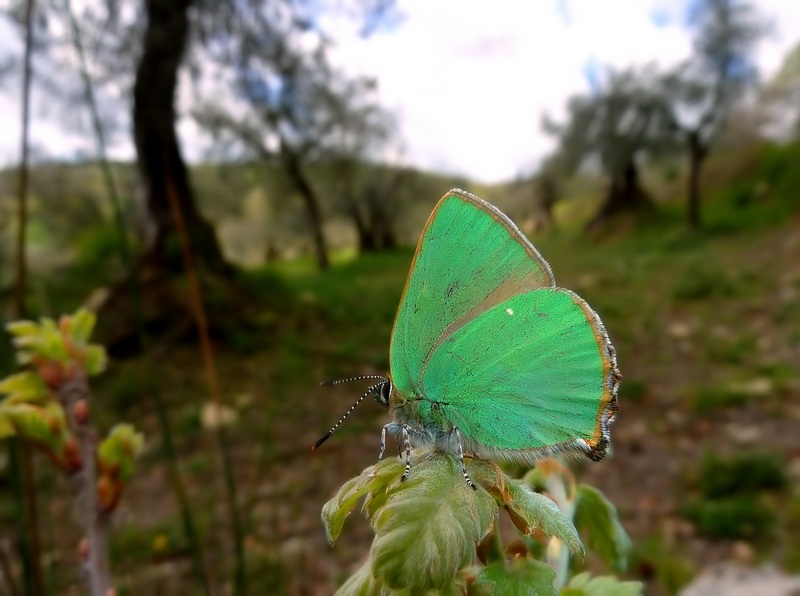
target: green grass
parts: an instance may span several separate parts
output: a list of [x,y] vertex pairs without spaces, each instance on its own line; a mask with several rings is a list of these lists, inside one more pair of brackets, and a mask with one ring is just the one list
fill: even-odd
[[782,490],[787,486],[787,479],[783,457],[778,454],[769,452],[744,453],[730,458],[723,458],[711,453],[706,456],[702,463],[699,475],[698,487],[703,497],[709,499],[717,498],[737,494],[755,494],[764,490]]
[[765,541],[771,538],[776,522],[776,514],[774,510],[757,497],[752,495],[740,495],[721,499],[694,502],[684,506],[683,512],[686,517],[695,523],[700,533],[712,539],[745,539]]
[[788,486],[783,456],[769,452],[752,452],[724,458],[709,452],[701,464],[694,484],[698,494],[686,500],[682,507],[682,513],[696,525],[700,533],[712,539],[745,539],[763,542],[772,537],[779,515],[769,494],[782,491]]

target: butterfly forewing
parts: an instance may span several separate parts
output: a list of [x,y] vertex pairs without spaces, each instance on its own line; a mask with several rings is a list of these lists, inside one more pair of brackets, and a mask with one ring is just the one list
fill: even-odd
[[463,191],[453,190],[440,200],[430,217],[420,239],[396,317],[391,342],[391,372],[395,388],[404,396],[418,395],[425,367],[432,356],[448,338],[500,303],[526,290],[555,286],[550,267],[510,220],[493,206]]

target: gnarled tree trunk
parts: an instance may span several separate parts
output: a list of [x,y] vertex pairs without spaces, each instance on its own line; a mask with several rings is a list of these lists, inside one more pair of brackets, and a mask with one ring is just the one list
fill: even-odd
[[299,157],[286,143],[282,142],[280,152],[282,161],[287,175],[300,194],[305,206],[313,238],[315,254],[318,267],[323,270],[329,268],[330,264],[327,247],[324,235],[322,214],[317,194],[307,177]]
[[586,231],[591,232],[613,217],[621,213],[640,211],[648,207],[650,203],[640,183],[637,165],[633,160],[629,160],[623,169],[612,178],[605,199],[598,212],[590,221],[587,226]]
[[143,53],[137,69],[134,89],[133,124],[139,171],[145,186],[147,207],[156,232],[147,257],[152,264],[170,270],[181,268],[181,259],[171,201],[177,200],[196,260],[210,270],[219,273],[228,273],[230,269],[223,256],[213,228],[200,214],[189,182],[188,173],[180,151],[175,126],[175,96],[179,69],[189,36],[189,12],[194,0],[145,0],[148,20],[144,41]]

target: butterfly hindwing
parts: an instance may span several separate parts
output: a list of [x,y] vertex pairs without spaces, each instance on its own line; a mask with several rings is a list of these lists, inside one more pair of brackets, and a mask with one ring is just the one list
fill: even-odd
[[554,286],[553,276],[548,264],[508,218],[493,206],[464,191],[453,190],[442,198],[428,220],[419,242],[396,317],[392,335],[390,356],[392,379],[397,390],[405,396],[415,395],[419,388],[423,369],[443,341],[499,303],[527,290]]
[[540,454],[558,448],[573,449],[575,439],[583,439],[590,448],[599,444],[605,431],[604,418],[615,397],[616,369],[613,353],[599,319],[583,300],[570,291],[559,288],[532,289],[516,295],[486,311],[453,333],[436,348],[422,372],[421,391],[461,433],[470,450],[476,454],[499,455],[512,459],[533,460]]

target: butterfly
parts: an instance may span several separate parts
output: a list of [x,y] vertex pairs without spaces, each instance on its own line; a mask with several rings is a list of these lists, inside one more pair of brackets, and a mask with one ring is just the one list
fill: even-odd
[[618,411],[618,394],[621,378],[615,350],[597,313],[573,291],[557,287],[550,266],[510,219],[491,204],[463,190],[453,189],[438,202],[421,235],[397,312],[391,337],[389,377],[371,375],[322,384],[332,384],[361,379],[378,379],[312,448],[318,448],[366,396],[372,395],[393,419],[382,429],[379,459],[384,455],[387,433],[401,441],[405,451],[405,467],[401,480],[410,476],[411,447],[430,446],[458,457],[465,481],[475,489],[464,463],[464,455],[533,465],[540,458],[564,454],[581,454],[596,462],[604,458],[610,446],[609,428]]

